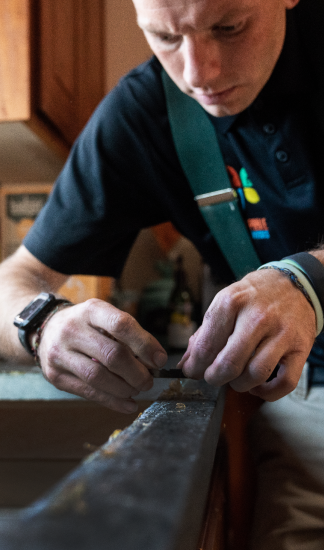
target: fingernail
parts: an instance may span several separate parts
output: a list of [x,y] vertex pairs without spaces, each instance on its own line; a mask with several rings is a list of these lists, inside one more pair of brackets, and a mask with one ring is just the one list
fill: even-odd
[[149,380],[141,389],[141,391],[146,391],[150,390],[153,386],[153,379]]
[[179,368],[183,368],[185,365],[190,356],[187,350],[183,355],[182,357],[178,363],[176,367]]
[[166,364],[167,360],[167,354],[159,351],[154,354],[153,358],[155,365],[159,368],[161,368]]
[[137,411],[138,407],[137,403],[131,401],[127,401],[125,402],[124,403],[124,409],[128,412],[135,412]]

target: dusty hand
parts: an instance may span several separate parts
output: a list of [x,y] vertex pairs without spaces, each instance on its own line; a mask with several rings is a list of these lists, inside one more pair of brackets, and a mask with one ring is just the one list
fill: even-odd
[[[281,274],[271,270],[263,270],[252,273],[218,293],[205,315],[202,325],[190,340],[188,348],[179,365],[187,376],[195,378],[205,378],[208,383],[217,386],[229,383],[234,390],[241,392],[247,391],[269,401],[274,401],[289,393],[296,387],[304,365],[315,339],[316,324],[314,310],[300,291],[294,286],[290,280]],[[266,381],[279,362],[280,368],[277,377],[270,382]]]
[[160,368],[165,364],[167,357],[166,353],[154,337],[140,327],[133,317],[100,300],[94,299],[59,311],[51,318],[44,328],[39,349],[39,356],[44,376],[57,388],[97,402],[117,411],[127,413],[133,412],[138,408],[133,398],[141,391],[146,391],[152,387],[154,381],[147,368]]

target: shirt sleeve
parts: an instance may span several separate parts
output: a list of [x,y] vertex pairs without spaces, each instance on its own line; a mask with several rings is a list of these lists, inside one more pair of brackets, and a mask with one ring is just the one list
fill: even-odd
[[148,64],[131,73],[104,99],[75,143],[65,166],[56,183],[48,201],[24,241],[26,248],[41,261],[53,269],[66,274],[119,275],[132,245],[140,229],[166,221],[169,217],[166,207],[158,200],[158,191],[154,185],[164,171],[161,166],[170,155],[170,145],[164,144],[161,118],[163,99],[157,85],[157,76]]

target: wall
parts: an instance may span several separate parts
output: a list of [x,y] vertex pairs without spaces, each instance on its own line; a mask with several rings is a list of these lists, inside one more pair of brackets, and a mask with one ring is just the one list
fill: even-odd
[[121,76],[137,65],[151,56],[151,52],[142,31],[137,27],[135,10],[131,0],[106,0],[105,6],[106,28],[106,92],[116,85]]
[[0,182],[13,183],[42,182],[46,182],[50,183],[54,182],[63,166],[63,160],[45,145],[24,123],[18,122],[2,122],[0,125]]

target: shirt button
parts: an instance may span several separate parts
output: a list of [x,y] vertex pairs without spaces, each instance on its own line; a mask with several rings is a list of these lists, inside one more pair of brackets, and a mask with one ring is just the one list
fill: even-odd
[[275,153],[275,156],[278,161],[285,163],[289,160],[289,156],[288,155],[285,151],[281,150],[280,150]]
[[270,123],[263,125],[263,131],[267,134],[274,134],[276,130],[275,125],[271,123]]

